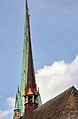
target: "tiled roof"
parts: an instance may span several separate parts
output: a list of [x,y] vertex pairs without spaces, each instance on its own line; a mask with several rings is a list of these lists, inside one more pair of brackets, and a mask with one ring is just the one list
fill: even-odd
[[34,111],[33,110],[33,114],[32,119],[78,119],[78,92],[76,88],[74,87],[72,87],[70,88],[64,92],[54,98],[43,105]]

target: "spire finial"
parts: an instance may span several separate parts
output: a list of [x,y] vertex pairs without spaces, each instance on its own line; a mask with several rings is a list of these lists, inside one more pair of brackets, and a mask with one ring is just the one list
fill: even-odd
[[19,85],[18,87],[18,93],[19,91]]
[[26,1],[26,9],[28,9],[28,7],[27,0]]
[[29,13],[28,3],[27,0],[26,1],[26,14],[28,18],[30,16]]

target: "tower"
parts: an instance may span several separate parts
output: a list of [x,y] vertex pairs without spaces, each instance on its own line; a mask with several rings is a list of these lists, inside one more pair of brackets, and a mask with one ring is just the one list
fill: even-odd
[[[25,18],[25,22],[24,37],[24,45],[23,52],[22,67],[22,75],[20,84],[19,88],[19,92],[18,90],[17,93],[16,104],[14,105],[20,105],[18,106],[19,108],[19,109],[15,107],[14,114],[16,114],[18,110],[19,113],[20,111],[19,116],[22,117],[25,113],[27,117],[28,114],[27,114],[29,111],[30,110],[30,113],[39,106],[41,106],[42,105],[41,100],[41,98],[39,92],[38,93],[37,88],[35,80],[34,68],[33,64],[32,49],[31,44],[30,29],[30,17],[28,7],[27,0],[26,1],[26,9]],[[31,102],[32,100],[33,102],[32,106],[27,105],[31,103],[28,102]],[[17,117],[13,119],[18,119]],[[28,108],[31,108],[31,111],[30,109]]]
[[28,67],[27,80],[27,84],[25,88],[25,95],[24,93],[25,101],[25,105],[24,103],[25,107],[25,113],[23,117],[23,119],[30,119],[30,118],[32,115],[33,109],[34,111],[37,107],[38,109],[39,103],[39,101],[38,100],[40,96],[39,91],[38,93],[35,79],[34,68],[33,64],[32,49],[31,44],[30,29],[30,16],[28,12],[28,7],[27,0],[26,1],[26,21],[27,25],[26,23],[27,30],[28,42],[29,46],[28,44]]
[[21,115],[21,106],[20,108],[21,104],[20,105],[21,101],[20,98],[21,100],[21,94],[19,90],[19,86],[18,89],[18,90],[16,94],[16,100],[15,104],[14,115],[13,119],[20,119]]

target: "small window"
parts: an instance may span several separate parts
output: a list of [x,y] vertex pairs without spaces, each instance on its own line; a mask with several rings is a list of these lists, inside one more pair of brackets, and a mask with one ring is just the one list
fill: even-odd
[[31,105],[32,101],[32,96],[28,96],[28,103],[30,103]]

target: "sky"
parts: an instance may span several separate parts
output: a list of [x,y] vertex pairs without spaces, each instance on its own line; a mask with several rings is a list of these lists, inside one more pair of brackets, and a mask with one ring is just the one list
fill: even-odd
[[[34,60],[34,64],[36,76],[36,80],[38,85],[40,88],[40,92],[43,104],[47,101],[73,85],[78,89],[78,0],[38,0],[40,1],[34,0],[28,0],[29,4],[30,17],[31,27],[31,33],[32,47]],[[14,102],[17,89],[21,79],[21,74],[22,60],[23,50],[24,34],[25,12],[25,0],[0,0],[0,101],[0,119],[12,119],[13,112],[12,111],[14,107]]]

